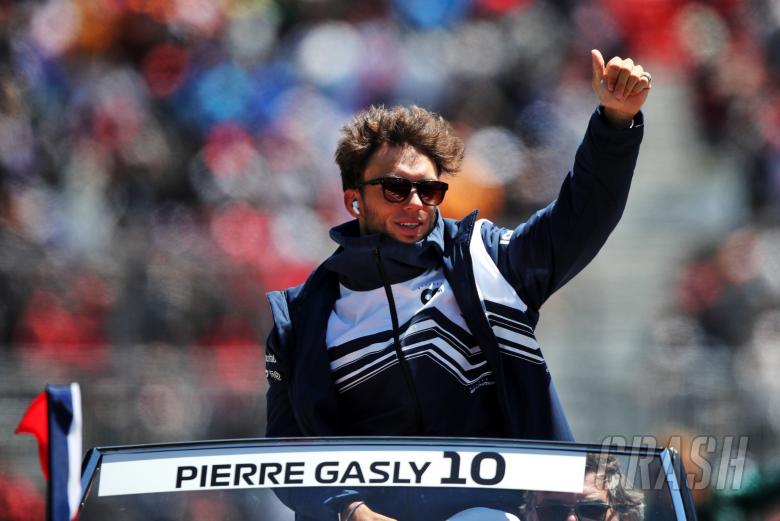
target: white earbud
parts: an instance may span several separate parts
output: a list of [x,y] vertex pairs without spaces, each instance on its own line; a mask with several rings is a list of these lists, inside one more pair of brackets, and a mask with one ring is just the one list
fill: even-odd
[[353,200],[352,205],[352,209],[354,210],[355,214],[360,214],[360,209],[359,204],[357,200]]

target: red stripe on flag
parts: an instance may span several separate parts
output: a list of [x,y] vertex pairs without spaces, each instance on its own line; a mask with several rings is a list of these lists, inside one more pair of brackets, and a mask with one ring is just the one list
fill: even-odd
[[32,401],[20,423],[16,429],[14,434],[29,433],[35,436],[38,442],[39,458],[43,473],[46,479],[49,480],[48,457],[48,446],[49,442],[48,421],[48,412],[46,392],[42,392]]

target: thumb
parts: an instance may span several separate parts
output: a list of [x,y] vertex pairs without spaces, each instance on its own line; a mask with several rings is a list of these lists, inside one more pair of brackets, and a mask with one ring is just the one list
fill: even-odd
[[599,50],[595,49],[591,50],[592,64],[592,81],[594,86],[598,85],[601,81],[605,73],[605,65],[603,57]]

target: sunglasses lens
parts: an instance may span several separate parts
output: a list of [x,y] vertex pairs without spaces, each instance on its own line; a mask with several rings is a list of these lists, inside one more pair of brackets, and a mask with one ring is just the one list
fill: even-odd
[[395,203],[406,201],[409,196],[413,187],[415,187],[420,199],[424,204],[434,206],[440,204],[443,200],[448,187],[446,183],[438,181],[423,181],[415,183],[403,178],[395,177],[383,177],[381,181],[383,195],[387,201]]
[[401,178],[387,177],[382,180],[383,195],[389,202],[400,202],[406,200],[411,191],[412,183],[408,180]]
[[565,521],[570,511],[570,506],[563,504],[549,504],[545,505],[540,505],[535,508],[539,521]]
[[608,509],[607,505],[598,504],[586,505],[577,505],[577,512],[581,520],[582,521],[604,521],[605,516]]
[[448,184],[438,181],[425,181],[418,184],[417,191],[422,202],[427,205],[439,205],[443,200],[448,187]]

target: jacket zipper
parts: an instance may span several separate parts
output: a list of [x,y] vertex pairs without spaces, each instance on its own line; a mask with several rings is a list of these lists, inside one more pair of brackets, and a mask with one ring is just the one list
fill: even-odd
[[398,322],[397,311],[391,287],[387,279],[383,266],[379,246],[373,252],[375,256],[380,276],[386,295],[388,301],[391,318],[394,344],[394,349],[400,365],[405,381],[413,400],[415,421],[417,429],[417,434],[422,435],[424,431],[422,408],[419,401],[419,397],[407,362],[402,352],[399,334],[400,327]]

